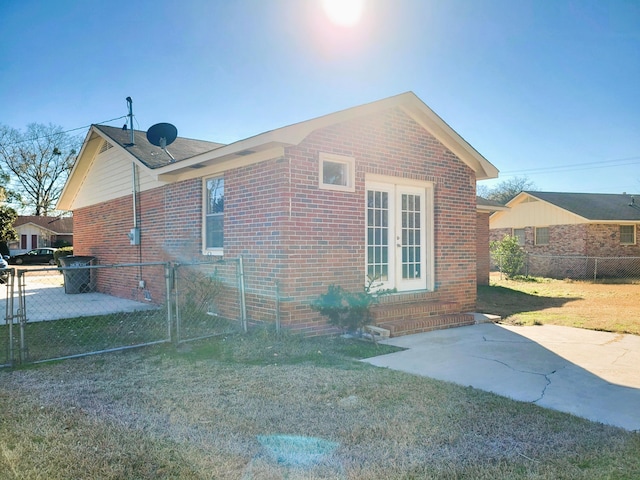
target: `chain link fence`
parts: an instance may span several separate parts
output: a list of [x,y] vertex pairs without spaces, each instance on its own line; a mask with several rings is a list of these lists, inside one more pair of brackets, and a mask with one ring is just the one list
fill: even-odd
[[177,343],[205,338],[230,332],[240,327],[246,332],[248,327],[244,291],[244,275],[242,259],[219,259],[206,262],[175,264],[173,268],[173,299],[175,307],[176,325],[175,334]]
[[54,268],[11,268],[4,270],[5,275],[0,277],[0,303],[4,303],[5,321],[0,324],[0,366],[10,366],[69,358],[170,342],[176,344],[240,330],[247,330],[242,259],[226,259],[218,261],[189,264],[151,263],[111,265],[94,265],[90,262]]
[[[616,281],[633,283],[640,282],[640,257],[604,257],[545,255],[525,254],[524,263],[519,274],[527,276],[545,277],[550,278],[601,281]],[[503,258],[495,254],[492,258],[492,269],[502,272]]]

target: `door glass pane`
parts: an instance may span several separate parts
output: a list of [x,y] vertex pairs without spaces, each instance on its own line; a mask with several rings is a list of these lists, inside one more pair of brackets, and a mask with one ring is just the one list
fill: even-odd
[[401,214],[402,220],[401,224],[402,254],[402,279],[417,279],[421,278],[420,266],[421,260],[420,241],[420,195],[402,194],[402,210]]
[[384,281],[388,280],[388,260],[389,238],[388,234],[389,226],[388,197],[388,192],[378,191],[367,191],[367,273],[370,278],[377,280]]

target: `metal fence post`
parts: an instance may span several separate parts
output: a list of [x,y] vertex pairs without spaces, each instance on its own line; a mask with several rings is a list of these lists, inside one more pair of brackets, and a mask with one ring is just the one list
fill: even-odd
[[240,255],[238,259],[239,289],[240,300],[241,314],[241,322],[244,333],[248,332],[247,320],[246,306],[245,289],[244,276],[243,259]]
[[20,363],[22,364],[26,363],[27,357],[27,349],[25,333],[26,315],[26,302],[25,297],[26,293],[25,282],[25,270],[18,270],[18,305],[17,316],[19,320],[20,336],[19,348],[20,356]]
[[11,269],[7,278],[6,298],[5,319],[8,326],[8,347],[7,358],[9,366],[13,366],[15,361],[13,332],[14,306],[14,296],[15,292],[14,288],[15,282],[15,270]]
[[173,327],[172,294],[172,288],[174,281],[175,275],[171,267],[170,263],[166,263],[164,269],[165,267],[165,277],[166,297],[167,319],[167,334],[169,340],[175,343],[175,337],[178,333],[174,331],[178,329]]
[[275,321],[276,331],[279,335],[281,327],[280,308],[280,287],[279,282],[277,279],[275,282]]

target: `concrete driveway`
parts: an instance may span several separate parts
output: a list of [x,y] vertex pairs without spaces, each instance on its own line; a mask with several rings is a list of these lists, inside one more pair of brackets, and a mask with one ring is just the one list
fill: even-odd
[[485,390],[510,398],[569,413],[594,421],[616,426],[629,430],[640,430],[640,336],[618,334],[549,325],[522,327],[486,323],[394,338],[380,342],[401,347],[407,350],[362,360],[371,364]]

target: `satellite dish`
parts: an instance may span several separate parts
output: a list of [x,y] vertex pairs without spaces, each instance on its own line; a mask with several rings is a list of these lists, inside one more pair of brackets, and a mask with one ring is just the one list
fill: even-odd
[[160,147],[164,150],[167,146],[174,142],[177,137],[177,129],[174,125],[167,123],[159,123],[150,127],[147,132],[147,139],[152,144]]
[[173,163],[176,159],[167,151],[166,146],[169,145],[175,141],[177,137],[177,129],[174,125],[167,123],[159,123],[150,127],[147,132],[147,139],[152,144],[160,147],[170,158]]

